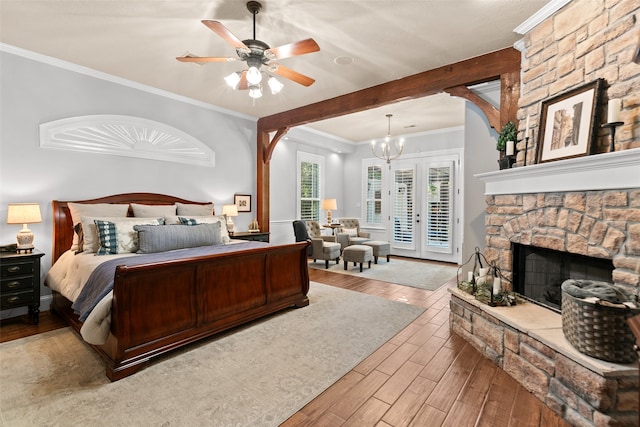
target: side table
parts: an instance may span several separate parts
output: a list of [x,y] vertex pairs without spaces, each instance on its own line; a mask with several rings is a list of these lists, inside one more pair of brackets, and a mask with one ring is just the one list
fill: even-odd
[[39,324],[40,288],[40,263],[44,253],[34,249],[32,253],[26,253],[4,252],[0,253],[0,309],[2,310],[20,307],[24,306],[28,306],[29,314],[34,324]]
[[229,238],[236,239],[252,241],[269,242],[269,238],[270,232],[235,232],[233,233],[229,233]]

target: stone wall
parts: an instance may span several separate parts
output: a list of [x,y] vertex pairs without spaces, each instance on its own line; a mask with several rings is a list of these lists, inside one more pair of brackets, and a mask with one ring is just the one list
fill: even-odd
[[617,372],[611,371],[605,374],[599,373],[589,369],[530,335],[526,332],[515,328],[485,311],[477,301],[468,301],[461,293],[458,297],[453,289],[450,304],[450,325],[453,331],[462,337],[495,363],[573,426],[597,427],[612,426],[638,426],[638,369],[623,369]]
[[[625,124],[616,130],[616,151],[640,147],[640,66],[632,61],[638,41],[638,15],[640,11],[640,3],[636,0],[573,0],[552,16],[539,24],[525,35],[522,59],[521,97],[519,101],[520,109],[518,113],[522,141],[526,125],[526,117],[530,117],[529,127],[535,131],[527,153],[527,164],[531,164],[536,157],[536,141],[539,135],[540,126],[541,102],[600,78],[605,79],[607,85],[602,94],[600,118],[596,118],[599,124],[606,122],[607,113],[606,108],[609,99],[622,99],[622,119]],[[609,131],[599,128],[599,135],[594,149],[595,153],[607,152],[609,148]],[[518,151],[517,164],[522,165],[524,158],[524,151]],[[518,150],[524,150],[525,144],[521,141],[518,145]]]
[[513,260],[511,242],[611,260],[614,266],[613,281],[637,293],[640,285],[640,189],[615,190],[559,193],[547,193],[486,196],[487,209],[485,218],[486,230],[484,255],[490,263],[495,262],[507,278],[511,281]]

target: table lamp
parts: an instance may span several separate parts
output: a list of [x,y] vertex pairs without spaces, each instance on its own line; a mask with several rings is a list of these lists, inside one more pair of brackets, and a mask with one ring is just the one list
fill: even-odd
[[322,209],[327,211],[327,224],[331,224],[332,220],[331,215],[331,211],[333,210],[337,210],[337,204],[336,199],[323,199],[321,203],[321,209]]
[[225,204],[224,206],[223,204],[222,214],[226,216],[227,220],[227,224],[228,232],[233,233],[234,229],[234,224],[232,220],[232,217],[238,216],[238,212],[237,205],[233,204]]
[[35,203],[8,203],[7,220],[7,224],[23,224],[23,227],[17,235],[17,251],[31,252],[34,247],[33,243],[34,239],[34,235],[30,229],[29,230],[26,224],[42,222],[39,204]]

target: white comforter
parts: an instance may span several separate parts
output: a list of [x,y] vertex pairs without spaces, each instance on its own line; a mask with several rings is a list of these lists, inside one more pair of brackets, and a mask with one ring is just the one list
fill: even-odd
[[[45,281],[46,285],[61,294],[70,301],[74,302],[91,274],[98,265],[112,259],[137,255],[133,253],[126,253],[113,255],[97,256],[92,253],[80,253],[76,255],[70,250],[64,253],[54,264],[48,272]],[[109,292],[91,312],[81,328],[80,333],[84,340],[91,344],[100,345],[105,343],[110,330],[111,318],[111,305],[113,293]]]

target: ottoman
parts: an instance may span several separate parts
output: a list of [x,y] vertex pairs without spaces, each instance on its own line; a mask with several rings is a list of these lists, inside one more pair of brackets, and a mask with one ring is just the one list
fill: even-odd
[[363,243],[363,245],[370,246],[373,250],[374,263],[377,264],[378,262],[378,257],[386,256],[387,263],[390,261],[390,243],[383,241],[377,241],[368,241]]
[[360,264],[360,272],[364,271],[363,270],[363,263],[368,262],[368,268],[371,268],[371,261],[373,258],[373,251],[372,247],[364,245],[351,245],[344,248],[342,255],[344,263],[344,270],[347,270],[348,262],[354,262],[354,264]]

